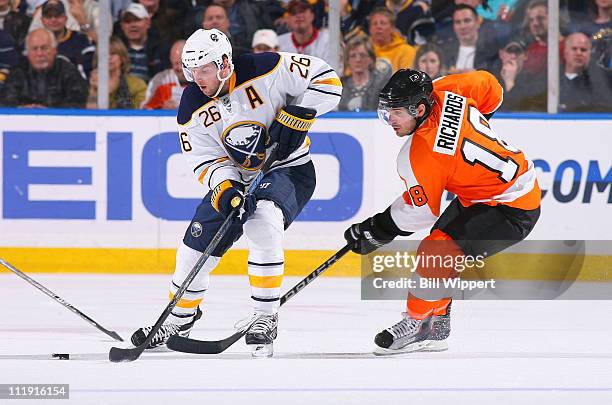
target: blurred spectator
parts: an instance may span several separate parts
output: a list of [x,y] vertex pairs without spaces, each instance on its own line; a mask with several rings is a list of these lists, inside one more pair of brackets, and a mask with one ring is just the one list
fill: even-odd
[[5,30],[0,29],[0,92],[11,69],[18,64],[19,57],[14,45],[13,41],[9,34],[4,31]]
[[113,23],[117,22],[119,21],[121,16],[121,12],[127,8],[132,1],[130,0],[110,0],[111,10],[111,14]]
[[[45,28],[41,20],[42,16],[42,7],[46,2],[46,0],[36,0],[36,7],[32,16],[32,20],[29,28],[29,32],[39,28]],[[65,12],[67,19],[65,24],[67,29],[75,31],[80,31],[80,27],[75,17],[71,13],[69,5],[68,0],[61,0],[64,7]]]
[[385,7],[395,16],[395,25],[410,44],[424,44],[435,32],[435,22],[431,13],[431,10],[427,0],[379,0],[377,6],[381,7]]
[[487,20],[495,20],[508,21],[512,13],[515,6],[519,0],[501,0],[475,1],[474,0],[464,3],[474,6],[480,16]]
[[57,57],[57,45],[54,35],[46,29],[36,29],[28,34],[26,40],[27,52],[27,62],[11,70],[0,95],[0,103],[6,106],[37,107],[55,107],[80,108],[84,107],[87,97],[87,83],[78,70],[72,63],[61,57]]
[[287,21],[290,31],[279,36],[279,47],[280,51],[297,53],[319,57],[324,60],[328,60],[330,38],[327,30],[323,29],[319,30],[313,25],[314,19],[314,13],[308,1],[304,0],[291,0],[287,7],[288,16]]
[[564,66],[560,81],[560,111],[612,111],[612,90],[602,71],[596,66],[590,68],[591,43],[589,37],[582,33],[573,33],[566,38],[564,49]]
[[18,64],[19,60],[19,56],[17,52],[13,41],[10,35],[5,31],[0,29],[0,82],[4,80],[10,69],[14,67]]
[[500,16],[504,19],[491,20],[482,18],[482,11],[490,11],[490,1],[482,0],[457,0],[451,1],[447,0],[439,1],[434,1],[432,8],[436,22],[435,34],[437,43],[441,44],[445,43],[455,36],[453,24],[453,13],[458,6],[469,6],[475,9],[477,13],[480,25],[479,30],[481,36],[497,42],[503,44],[507,42],[512,33],[511,26],[507,22],[510,18],[510,14],[501,13]]
[[493,67],[492,72],[497,78],[504,89],[504,99],[501,108],[502,111],[545,111],[547,99],[547,84],[545,75],[534,76],[524,71],[524,65],[527,57],[524,43],[514,39],[503,48],[499,50],[499,60]]
[[58,54],[64,56],[80,69],[83,73],[85,77],[89,77],[92,67],[92,60],[95,48],[86,35],[79,32],[70,30],[66,28],[67,15],[64,5],[60,0],[47,0],[43,5],[41,9],[42,21],[44,27],[53,33],[58,44],[57,49]]
[[570,29],[571,32],[581,32],[591,36],[601,30],[601,29],[612,28],[612,1],[608,0],[588,0],[588,12],[586,13],[574,14],[572,23]]
[[172,67],[156,74],[149,83],[147,89],[143,108],[148,109],[175,109],[178,107],[184,88],[188,83],[184,76],[181,57],[183,49],[185,44],[185,40],[178,40],[173,45],[170,52],[170,61]]
[[499,48],[495,38],[487,38],[479,33],[481,22],[474,8],[465,4],[456,6],[453,15],[453,26],[454,36],[447,42],[442,45],[443,52],[451,73],[457,73],[471,71],[477,69],[489,69],[493,63],[497,58],[497,52]]
[[221,31],[227,35],[232,41],[233,46],[233,39],[229,31],[230,21],[226,9],[220,5],[215,4],[211,4],[205,9],[201,26],[205,29],[210,29],[215,28]]
[[157,36],[149,35],[150,19],[149,15],[144,6],[138,3],[132,3],[121,15],[121,28],[123,35],[123,39],[129,54],[130,62],[130,74],[134,75],[142,79],[146,82],[157,73],[169,66],[168,55],[168,50]]
[[[97,43],[97,31],[99,27],[99,5],[97,0],[68,0],[69,10],[79,25],[80,32],[86,35],[92,42]],[[107,28],[112,29],[112,21]]]
[[276,32],[270,29],[262,29],[255,32],[253,37],[252,44],[252,52],[255,53],[271,52],[275,52],[279,51],[279,41]]
[[213,3],[223,6],[227,10],[227,14],[230,22],[229,32],[231,35],[234,56],[239,56],[244,53],[250,52],[252,39],[254,34],[258,29],[269,28],[274,28],[274,22],[283,15],[284,11],[279,2],[267,0],[252,1],[246,0],[213,0]]
[[[146,83],[137,76],[130,74],[130,59],[127,49],[121,40],[115,37],[111,37],[109,47],[110,52],[109,59],[109,109],[139,109],[144,100],[147,89]],[[87,108],[97,108],[98,73],[96,68],[91,75],[89,85],[89,96],[87,100]]]
[[416,55],[414,68],[428,74],[432,80],[440,77],[446,74],[446,69],[444,65],[444,60],[442,50],[434,44],[429,43],[419,47]]
[[[547,62],[547,56],[548,12],[547,0],[531,0],[527,7],[523,29],[526,37],[527,47],[527,59],[524,67],[527,72],[533,74],[540,74],[546,70]],[[563,42],[560,40],[560,54],[563,54]]]
[[183,37],[183,21],[188,11],[188,5],[186,2],[167,0],[139,0],[139,3],[145,7],[151,19],[151,25],[155,30],[159,37],[161,42],[169,44]]
[[367,22],[369,14],[378,0],[341,0],[341,29],[345,43],[349,43],[352,39],[360,37],[367,37]]
[[608,72],[609,77],[612,72],[612,29],[609,28],[598,31],[593,37],[593,57],[597,65],[607,72]]
[[13,0],[0,0],[0,30],[3,30],[10,35],[15,46],[19,52],[23,51],[25,40],[31,20],[31,18],[14,10],[13,9]]
[[415,48],[408,44],[395,27],[395,19],[392,13],[385,8],[376,8],[369,14],[369,32],[375,53],[378,58],[384,58],[388,60],[391,65],[394,72],[402,68],[410,68],[413,64],[416,52]]
[[391,69],[382,71],[375,68],[375,64],[376,56],[369,40],[362,38],[356,38],[347,44],[344,65],[350,69],[350,75],[342,77],[343,91],[342,97],[337,108],[342,111],[373,111],[377,109],[378,103],[378,95],[392,74]]

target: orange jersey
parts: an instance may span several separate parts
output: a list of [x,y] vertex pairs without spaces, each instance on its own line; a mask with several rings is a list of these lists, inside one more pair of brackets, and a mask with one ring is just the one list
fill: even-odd
[[392,204],[391,215],[400,229],[412,232],[432,225],[440,215],[441,198],[444,190],[454,193],[464,207],[479,203],[493,205],[502,204],[526,210],[536,209],[540,203],[540,192],[533,163],[526,158],[523,152],[503,141],[492,129],[483,114],[493,113],[503,101],[503,90],[493,75],[482,70],[468,73],[451,75],[434,80],[434,104],[428,118],[407,141],[399,152],[397,163],[398,172],[408,190]]

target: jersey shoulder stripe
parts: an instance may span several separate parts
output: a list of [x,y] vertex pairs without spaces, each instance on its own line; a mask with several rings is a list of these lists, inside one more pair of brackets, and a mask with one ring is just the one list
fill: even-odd
[[177,115],[177,121],[179,125],[185,125],[191,120],[193,113],[205,104],[211,101],[212,99],[206,96],[200,89],[196,83],[190,82],[185,88],[182,95]]
[[235,62],[236,82],[235,86],[239,86],[244,83],[264,75],[275,69],[279,62],[281,57],[278,53],[272,52],[264,52],[266,53],[252,54],[245,54],[240,56]]

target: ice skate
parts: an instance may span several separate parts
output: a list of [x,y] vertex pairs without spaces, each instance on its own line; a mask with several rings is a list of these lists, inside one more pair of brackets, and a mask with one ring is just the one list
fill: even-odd
[[[191,322],[181,325],[170,323],[163,324],[159,330],[155,335],[147,347],[147,349],[152,349],[166,344],[170,336],[177,334],[183,337],[188,337],[191,330],[198,319],[202,316],[202,312],[198,306],[196,313]],[[140,346],[146,339],[153,327],[149,325],[149,327],[140,328],[132,334],[131,341],[134,346]]]
[[272,357],[273,353],[273,342],[277,336],[278,314],[258,314],[257,318],[245,336],[246,344],[250,346],[252,351],[252,356],[256,358],[268,357]]
[[399,322],[377,334],[375,338],[375,343],[378,347],[375,349],[374,354],[379,355],[387,355],[420,351],[443,351],[449,349],[446,340],[450,334],[450,311],[451,305],[449,304],[446,314],[441,316],[432,316],[422,320],[417,320],[410,317],[407,313],[403,313],[404,318]]

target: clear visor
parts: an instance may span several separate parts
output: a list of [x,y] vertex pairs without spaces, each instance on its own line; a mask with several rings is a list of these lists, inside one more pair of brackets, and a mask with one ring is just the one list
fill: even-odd
[[196,78],[202,79],[209,78],[214,76],[220,81],[226,81],[232,75],[233,71],[233,65],[229,63],[230,69],[226,76],[222,76],[222,69],[217,67],[215,63],[194,67],[184,67],[184,71],[187,70],[189,74],[185,77],[191,77],[195,82]]
[[399,107],[390,107],[389,103],[384,101],[380,101],[377,109],[378,117],[385,125],[390,125],[390,121],[391,117],[395,117],[400,118],[404,116],[411,116],[416,119],[417,113],[417,106],[412,105]]
[[389,110],[386,106],[382,106],[379,102],[378,110],[377,108],[378,117],[381,122],[386,125],[389,125]]

